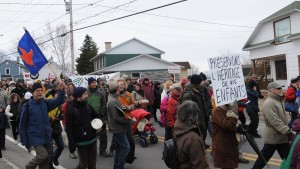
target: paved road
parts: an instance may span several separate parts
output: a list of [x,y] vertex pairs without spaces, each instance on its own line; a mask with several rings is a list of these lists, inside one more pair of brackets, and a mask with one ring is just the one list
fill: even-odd
[[[157,144],[149,144],[149,146],[143,149],[139,144],[137,139],[136,142],[136,154],[137,158],[132,165],[126,163],[126,169],[167,169],[167,168],[161,158],[162,156],[163,143],[164,129],[160,127],[156,124],[154,124],[157,129],[156,134],[158,135],[159,141]],[[27,152],[20,144],[17,146],[10,141],[12,137],[11,131],[9,128],[6,133],[8,137],[6,143],[7,150],[3,151],[4,158],[15,165],[20,168],[24,168],[26,162],[33,158],[33,154]],[[250,164],[239,164],[239,169],[251,168],[253,164],[257,157],[254,151],[249,146],[248,141],[243,145],[244,155],[246,159],[250,160]],[[60,169],[64,168],[69,169],[73,169],[78,163],[78,159],[73,159],[69,158],[68,153],[68,148],[66,147],[63,152],[59,160],[61,166]],[[111,169],[113,165],[113,158],[105,158],[98,156],[97,163],[97,168],[106,169]],[[277,152],[269,162],[270,169],[277,169],[281,162],[281,160]],[[260,117],[261,120],[259,126],[259,133],[263,134],[264,123]],[[212,158],[209,154],[209,150],[207,150],[208,154],[207,154],[210,165],[210,168],[213,168]],[[263,139],[256,139],[258,145],[261,148],[263,144]],[[3,162],[3,160],[0,160],[0,168],[2,169],[2,163],[3,165],[7,162]],[[211,144],[211,139],[208,135],[207,142],[209,144]],[[110,146],[111,135],[109,133],[108,137]]]

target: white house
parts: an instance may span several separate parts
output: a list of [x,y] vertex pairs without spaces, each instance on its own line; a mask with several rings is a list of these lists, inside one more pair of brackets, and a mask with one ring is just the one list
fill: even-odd
[[[296,1],[283,8],[259,22],[255,29],[245,44],[243,48],[244,51],[249,51],[251,60],[253,64],[252,69],[252,73],[258,74],[263,82],[268,78],[272,78],[273,81],[276,81],[285,86],[289,85],[291,77],[297,77],[300,73],[300,5],[300,1]],[[269,70],[271,74],[270,77],[267,77],[267,73]]]

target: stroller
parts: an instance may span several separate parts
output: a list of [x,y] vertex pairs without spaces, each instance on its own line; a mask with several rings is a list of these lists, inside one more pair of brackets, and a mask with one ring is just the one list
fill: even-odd
[[149,121],[150,117],[150,113],[146,111],[143,109],[137,109],[133,111],[132,110],[131,115],[136,118],[137,121],[132,125],[132,129],[134,136],[135,137],[139,137],[139,142],[142,147],[147,147],[148,144],[147,137],[150,136],[150,143],[155,144],[158,142],[158,138],[154,133],[156,129],[155,128]]

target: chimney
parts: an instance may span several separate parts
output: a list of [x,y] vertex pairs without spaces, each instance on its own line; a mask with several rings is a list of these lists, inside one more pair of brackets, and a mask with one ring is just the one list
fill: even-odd
[[111,49],[111,43],[113,42],[105,42],[105,49],[106,51],[110,49]]

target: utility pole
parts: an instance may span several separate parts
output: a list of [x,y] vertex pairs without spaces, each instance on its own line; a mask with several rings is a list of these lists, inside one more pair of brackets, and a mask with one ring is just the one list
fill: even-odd
[[66,5],[66,12],[69,12],[70,16],[70,39],[71,55],[71,75],[75,75],[75,71],[74,67],[75,69],[74,60],[74,47],[73,32],[73,21],[72,6],[72,0],[69,0],[69,2],[66,2],[66,0],[64,0]]

